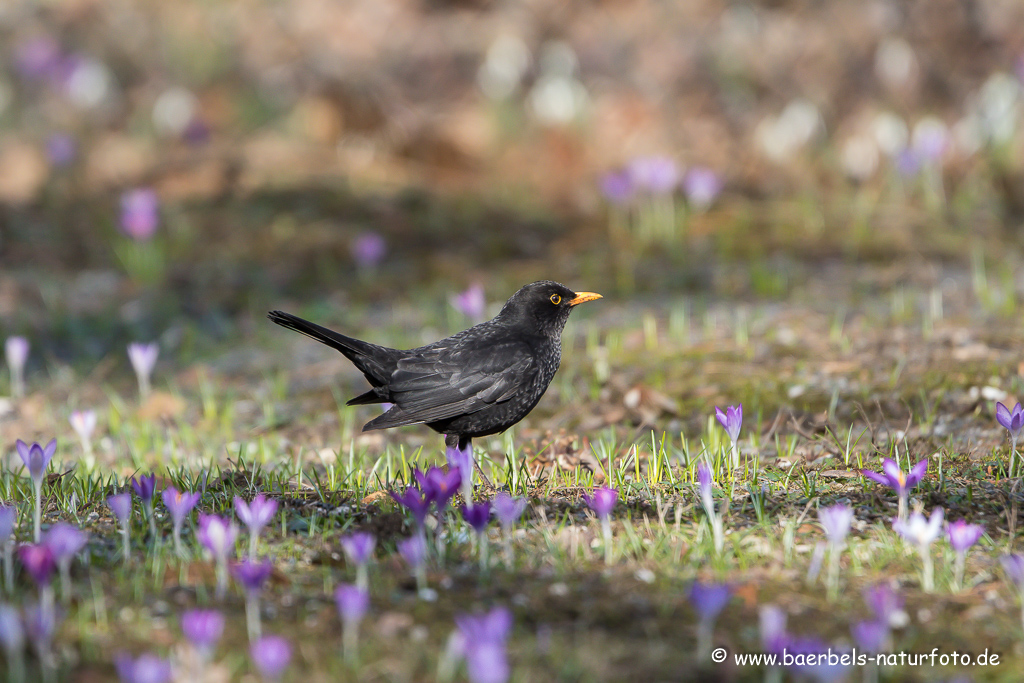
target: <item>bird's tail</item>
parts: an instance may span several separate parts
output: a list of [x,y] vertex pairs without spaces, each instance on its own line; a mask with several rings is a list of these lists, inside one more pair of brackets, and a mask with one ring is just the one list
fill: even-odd
[[357,366],[374,386],[378,386],[384,381],[387,361],[392,354],[393,350],[343,335],[288,313],[272,310],[268,315],[268,319],[277,324],[300,333],[339,351]]

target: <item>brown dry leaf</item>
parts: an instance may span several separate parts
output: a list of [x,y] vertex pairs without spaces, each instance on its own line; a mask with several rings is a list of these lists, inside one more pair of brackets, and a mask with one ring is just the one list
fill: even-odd
[[623,394],[622,402],[632,418],[641,424],[654,424],[663,414],[674,415],[678,413],[678,407],[675,401],[665,394],[642,384],[636,384]]
[[175,418],[181,415],[187,406],[184,398],[165,392],[153,392],[137,410],[137,416],[141,419],[150,420]]
[[393,612],[386,612],[381,615],[377,621],[375,630],[383,639],[390,640],[402,632],[413,626],[414,622],[413,617],[405,613]]
[[387,491],[380,490],[369,494],[362,499],[362,503],[365,505],[369,505],[377,503],[383,500],[389,499],[389,495]]
[[734,594],[744,600],[745,604],[748,609],[751,609],[757,606],[757,588],[755,584],[751,583],[738,585],[734,590]]

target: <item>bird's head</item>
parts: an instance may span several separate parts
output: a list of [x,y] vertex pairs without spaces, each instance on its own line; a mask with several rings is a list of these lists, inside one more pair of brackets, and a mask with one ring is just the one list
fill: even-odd
[[514,294],[506,303],[499,314],[498,318],[524,323],[539,334],[555,336],[560,335],[572,309],[578,304],[602,298],[599,294],[588,292],[574,292],[560,283],[549,281],[540,281],[524,286]]

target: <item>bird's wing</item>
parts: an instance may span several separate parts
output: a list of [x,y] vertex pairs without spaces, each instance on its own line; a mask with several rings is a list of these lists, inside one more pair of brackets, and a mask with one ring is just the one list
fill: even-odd
[[476,412],[513,397],[530,371],[534,362],[529,346],[521,342],[504,342],[489,345],[484,349],[477,345],[456,345],[452,347],[435,347],[400,360],[387,385],[394,407],[365,426],[365,430],[436,421]]

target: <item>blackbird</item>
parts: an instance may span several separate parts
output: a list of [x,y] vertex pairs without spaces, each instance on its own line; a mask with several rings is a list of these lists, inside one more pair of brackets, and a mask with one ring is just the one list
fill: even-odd
[[462,450],[470,446],[472,438],[501,432],[520,421],[535,407],[559,367],[561,352],[561,333],[574,306],[603,297],[597,293],[573,291],[554,281],[541,281],[524,286],[509,299],[495,318],[433,343],[411,350],[398,350],[351,338],[284,312],[272,311],[267,317],[275,323],[308,336],[341,352],[364,374],[372,389],[348,401],[347,405],[392,403],[389,409],[363,426],[363,431],[423,423],[446,437],[446,445]]

